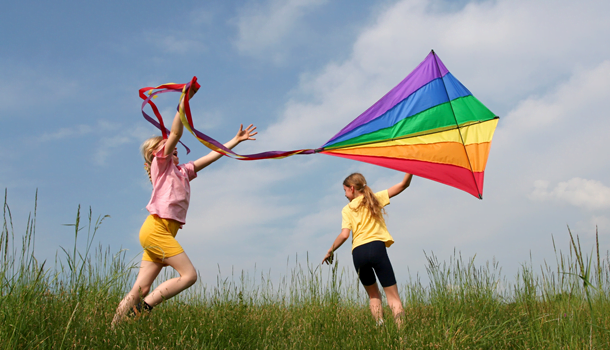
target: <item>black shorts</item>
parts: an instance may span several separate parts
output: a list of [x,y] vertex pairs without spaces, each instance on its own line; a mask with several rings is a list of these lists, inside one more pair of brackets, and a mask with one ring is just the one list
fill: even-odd
[[397,283],[396,281],[392,266],[390,262],[384,242],[380,241],[373,241],[354,248],[352,252],[354,265],[360,280],[364,286],[369,286],[376,283],[375,274],[379,280],[382,287],[389,287]]

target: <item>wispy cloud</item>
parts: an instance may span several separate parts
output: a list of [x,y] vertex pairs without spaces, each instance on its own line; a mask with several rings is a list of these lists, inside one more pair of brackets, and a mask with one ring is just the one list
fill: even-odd
[[[458,190],[417,177],[409,189],[392,201],[387,222],[397,243],[389,250],[401,284],[410,271],[425,271],[422,250],[433,251],[443,260],[456,249],[482,260],[499,257],[509,276],[530,251],[537,253],[550,245],[550,233],[565,229],[565,222],[579,222],[586,231],[593,222],[608,226],[606,177],[610,170],[605,151],[610,148],[610,119],[603,115],[609,94],[610,46],[601,44],[610,36],[609,1],[571,1],[513,0],[477,1],[455,10],[442,12],[431,10],[429,0],[381,1],[370,24],[363,27],[350,52],[335,56],[319,70],[304,72],[271,127],[262,130],[256,142],[241,145],[235,150],[242,153],[264,150],[318,147],[393,87],[434,48],[451,71],[486,105],[501,116],[486,173],[486,199],[481,202]],[[280,270],[287,256],[309,252],[316,263],[340,230],[340,209],[345,203],[340,183],[351,171],[363,171],[374,190],[386,188],[400,180],[401,174],[382,168],[317,154],[274,161],[244,162],[224,159],[202,171],[192,185],[192,197],[187,223],[178,238],[199,270],[212,270],[205,280],[214,284],[216,263],[250,270],[256,261],[258,268]],[[281,61],[289,48],[312,39],[301,30],[310,28],[309,15],[321,10],[325,1],[269,1],[249,3],[239,11],[234,23],[239,31],[235,44],[242,55]],[[87,156],[96,165],[114,166],[110,155],[126,150],[135,157],[136,146],[154,131],[137,116],[133,125],[126,125],[124,118],[57,129],[46,134],[47,141],[87,136]],[[156,59],[166,60],[194,49],[207,50],[201,36],[181,36],[180,29],[149,38],[160,54]],[[11,115],[5,112],[21,105],[20,97],[29,91],[26,83],[13,86],[9,82],[34,81],[39,74],[54,84],[58,77],[38,72],[16,75],[6,84],[4,73],[15,65],[9,65],[1,71],[0,106],[3,119]],[[52,89],[30,101],[41,104],[68,99],[79,85],[66,80],[63,93]],[[220,20],[205,14],[184,27],[216,24]],[[339,251],[344,265],[351,270],[349,242]],[[538,185],[538,200],[530,200],[533,182],[542,178],[548,183]],[[138,180],[149,190],[150,184],[138,165]],[[162,109],[168,120],[175,112],[175,105]],[[35,86],[37,94],[54,85],[49,83]],[[237,65],[248,63],[222,52]],[[193,146],[193,153],[208,152],[201,146]],[[209,117],[195,124],[204,130]],[[134,113],[135,93],[127,113]],[[130,69],[117,61],[117,69]],[[114,232],[107,237],[118,238]]]
[[[277,123],[262,131],[258,146],[262,149],[284,149],[319,146],[394,86],[434,48],[450,70],[485,104],[502,117],[492,147],[486,183],[487,199],[483,202],[469,201],[459,191],[421,179],[415,179],[411,188],[391,205],[389,222],[396,229],[395,238],[409,240],[395,260],[397,265],[421,267],[418,254],[423,248],[450,255],[455,247],[466,247],[476,255],[488,250],[486,244],[499,239],[518,251],[516,235],[532,249],[547,242],[533,241],[517,228],[527,221],[533,229],[554,224],[530,217],[550,215],[551,206],[543,206],[528,200],[532,182],[543,177],[559,183],[566,178],[588,178],[587,183],[568,183],[562,191],[549,188],[543,193],[573,205],[586,206],[589,199],[595,208],[605,208],[606,199],[592,199],[593,192],[605,189],[593,183],[609,171],[604,151],[610,147],[607,131],[610,127],[610,120],[601,114],[610,93],[610,84],[606,78],[610,73],[610,47],[599,46],[610,33],[610,26],[602,13],[610,7],[609,3],[592,1],[582,5],[562,2],[561,6],[542,1],[502,1],[471,3],[459,11],[448,13],[430,12],[426,1],[398,1],[380,14],[375,24],[362,30],[347,61],[329,63],[322,71],[303,74],[300,83],[292,92]],[[318,211],[319,200],[305,217],[314,221],[300,222],[299,227],[309,227],[309,233],[295,227],[291,232],[300,232],[309,239],[303,246],[314,247],[313,243],[325,230],[322,226],[331,224],[333,212]],[[313,167],[308,173],[323,171],[325,176],[347,175],[347,169]],[[373,181],[377,172],[360,164],[358,168],[365,168]],[[306,177],[295,174],[295,183],[307,182]],[[336,210],[336,205],[319,205],[327,210]],[[608,222],[602,214],[600,222]],[[516,254],[509,259],[521,259]],[[485,258],[492,258],[491,250]]]
[[153,45],[163,52],[165,53],[182,55],[195,53],[204,51],[206,47],[203,41],[191,38],[193,35],[189,33],[189,38],[180,37],[185,35],[186,31],[182,34],[160,34],[156,33],[147,35],[147,42]]
[[[6,62],[0,57],[0,96],[0,120],[8,118],[19,109],[23,109],[25,102],[29,107],[38,106],[50,107],[59,103],[64,103],[67,99],[76,97],[80,92],[80,85],[77,80],[63,76],[55,72],[40,71],[36,68],[23,66],[20,62]],[[33,119],[41,115],[26,115],[27,118]]]
[[38,138],[38,141],[45,142],[54,140],[58,140],[71,137],[79,137],[90,133],[94,130],[91,126],[87,125],[79,125],[73,127],[63,128],[59,128],[61,129],[51,132],[46,132]]
[[590,123],[594,121],[602,122],[606,118],[601,117],[598,108],[604,105],[610,87],[610,83],[607,78],[610,74],[610,60],[606,60],[593,67],[586,69],[577,66],[572,69],[573,75],[557,86],[551,89],[543,96],[532,96],[520,102],[517,106],[507,117],[511,119],[511,125],[525,134],[547,128],[559,123],[571,122],[579,125],[579,128],[585,126],[584,117]]
[[606,130],[610,127],[610,120],[598,111],[604,110],[607,103],[607,97],[610,93],[610,84],[605,77],[610,76],[610,60],[588,69],[576,69],[571,77],[553,89],[547,90],[544,94],[530,97],[521,102],[501,120],[494,142],[494,152],[500,152],[506,165],[506,172],[511,172],[509,167],[519,164],[521,180],[528,179],[517,184],[521,188],[530,192],[533,181],[541,179],[557,183],[570,178],[585,178],[593,180],[601,180],[608,169],[609,163],[602,161],[605,157],[603,153],[610,145]]
[[47,142],[71,138],[76,138],[91,134],[100,134],[110,132],[115,133],[122,126],[107,120],[99,120],[92,125],[84,124],[77,125],[70,127],[63,127],[53,131],[47,131],[35,139],[39,142]]
[[154,136],[150,132],[150,128],[140,125],[129,127],[106,120],[98,120],[96,124],[90,125],[82,124],[77,126],[60,128],[57,130],[45,133],[34,139],[38,142],[52,142],[75,138],[79,138],[87,136],[88,138],[97,139],[97,144],[93,153],[92,159],[93,163],[99,166],[106,165],[106,161],[109,156],[119,148],[130,143],[138,143],[149,137]]
[[579,178],[573,178],[567,181],[558,183],[554,188],[550,188],[549,181],[539,180],[534,183],[534,190],[530,195],[530,199],[538,201],[553,201],[564,202],[574,206],[585,208],[591,210],[598,210],[610,207],[610,188],[598,181]]
[[93,160],[95,164],[100,165],[105,165],[108,157],[118,148],[133,141],[133,139],[127,135],[118,135],[110,137],[104,137],[100,139],[99,145],[94,155]]
[[137,144],[149,137],[154,136],[150,134],[150,129],[144,127],[141,125],[128,127],[117,125],[107,125],[107,128],[113,129],[118,128],[118,131],[112,131],[110,136],[106,136],[108,131],[102,133],[97,137],[99,137],[94,154],[92,158],[93,163],[99,166],[103,166],[107,164],[107,160],[114,152],[118,152],[119,148],[127,144]]
[[234,43],[237,49],[244,54],[257,57],[266,56],[273,61],[281,61],[283,57],[283,45],[287,44],[294,30],[298,28],[304,16],[327,2],[327,0],[268,0],[262,3],[251,2],[242,8],[234,21],[238,29],[238,36]]
[[[599,113],[610,92],[610,85],[605,77],[610,76],[609,48],[595,46],[596,55],[586,56],[577,53],[587,51],[592,41],[603,42],[610,31],[602,13],[608,5],[592,1],[575,7],[568,3],[558,6],[541,1],[501,1],[472,3],[457,11],[448,13],[430,12],[426,0],[398,1],[380,13],[375,24],[363,29],[347,60],[340,62],[330,62],[320,71],[303,73],[280,114],[277,122],[261,132],[256,142],[239,148],[253,150],[290,149],[319,146],[394,86],[434,48],[454,74],[485,104],[502,117],[492,147],[486,182],[487,197],[482,203],[457,190],[416,177],[409,189],[393,200],[389,209],[388,225],[397,243],[390,251],[395,266],[409,266],[414,271],[424,271],[421,250],[432,250],[443,258],[453,253],[455,248],[483,259],[504,258],[513,262],[527,258],[527,250],[547,246],[551,236],[532,237],[530,231],[556,224],[541,219],[554,213],[552,206],[529,200],[535,179],[548,179],[554,183],[566,182],[564,187],[550,186],[540,192],[545,201],[554,200],[592,210],[607,207],[605,194],[601,199],[593,196],[596,191],[606,193],[607,186],[598,181],[609,168],[602,151],[610,147],[606,134],[610,121]],[[180,238],[185,245],[202,247],[193,259],[199,268],[208,269],[211,262],[248,269],[253,261],[265,267],[296,252],[309,252],[316,261],[339,232],[341,207],[345,202],[340,190],[341,180],[353,170],[363,171],[374,188],[380,190],[400,180],[400,174],[360,163],[311,156],[296,160],[264,161],[246,164],[228,160],[200,173],[201,179],[195,180],[188,222]],[[264,11],[271,12],[278,3],[270,2],[263,7],[253,7],[242,14],[244,29],[259,26],[260,33],[265,34]],[[280,34],[270,35],[259,42],[262,48],[271,48],[284,40]],[[349,247],[339,251],[346,267],[350,268]],[[490,250],[489,246],[500,240],[507,252]],[[404,267],[397,270],[399,280],[404,281],[408,273]],[[595,220],[605,224],[609,218],[597,211]],[[302,188],[308,188],[308,199],[295,194]],[[587,180],[568,182],[566,178]],[[244,44],[243,50],[256,50]],[[581,23],[592,23],[594,30]],[[520,228],[529,224],[527,233]],[[564,33],[561,41],[555,33]],[[556,226],[565,229],[563,221]]]
[[[434,48],[452,72],[484,103],[499,115],[504,115],[524,98],[532,98],[564,81],[569,74],[581,67],[598,66],[610,53],[610,47],[597,44],[610,34],[610,22],[603,20],[603,8],[610,10],[610,3],[590,1],[589,5],[565,3],[561,6],[541,1],[502,1],[473,3],[454,13],[429,13],[426,0],[399,1],[380,15],[374,25],[365,29],[355,43],[350,58],[343,62],[332,62],[319,72],[303,73],[299,86],[291,93],[292,97],[286,104],[279,122],[269,128],[269,144],[299,147],[323,142],[381,97],[401,80]],[[530,123],[542,123],[556,112],[543,105],[544,113],[537,112],[537,118],[531,118]],[[607,72],[604,64],[595,74],[601,77]],[[579,103],[581,94],[571,89]],[[581,23],[593,23],[594,29]],[[543,27],[539,18],[545,18]]]

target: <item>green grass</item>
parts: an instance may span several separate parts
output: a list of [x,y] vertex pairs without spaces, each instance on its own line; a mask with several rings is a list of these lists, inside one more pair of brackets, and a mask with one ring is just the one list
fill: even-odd
[[[413,279],[399,286],[405,309],[404,327],[398,330],[388,316],[392,314],[386,307],[386,324],[378,328],[370,315],[366,296],[353,273],[341,270],[336,263],[329,270],[317,268],[306,259],[301,263],[297,259],[275,286],[268,274],[243,272],[226,277],[218,276],[216,286],[197,284],[179,296],[155,308],[153,312],[137,320],[130,320],[111,330],[110,323],[117,305],[134,280],[138,261],[129,261],[124,251],[117,252],[92,244],[106,217],[94,218],[90,209],[86,220],[82,220],[80,207],[73,226],[75,240],[72,248],[59,248],[54,262],[39,262],[34,255],[36,210],[29,216],[25,231],[16,242],[5,191],[4,220],[0,241],[0,348],[15,349],[292,349],[610,349],[609,256],[600,257],[598,243],[588,254],[581,249],[580,240],[569,232],[570,252],[556,251],[556,262],[536,268],[525,262],[514,281],[507,281],[496,261],[477,266],[473,259],[464,259],[457,253],[441,263],[435,255],[427,255],[429,284]],[[171,271],[165,271],[163,278],[171,275]]]

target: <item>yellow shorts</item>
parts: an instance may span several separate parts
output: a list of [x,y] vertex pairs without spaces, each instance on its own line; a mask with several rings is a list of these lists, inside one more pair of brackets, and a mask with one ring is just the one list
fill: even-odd
[[142,226],[140,232],[139,239],[144,251],[142,260],[150,261],[164,264],[164,259],[180,254],[184,251],[175,238],[177,232],[180,227],[180,223],[174,220],[161,218],[156,215],[149,215]]

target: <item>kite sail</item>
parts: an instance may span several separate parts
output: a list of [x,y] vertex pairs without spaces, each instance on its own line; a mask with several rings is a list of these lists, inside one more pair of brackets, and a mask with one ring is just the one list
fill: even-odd
[[[401,82],[372,106],[350,123],[320,148],[289,151],[276,151],[240,156],[194,128],[187,97],[181,116],[184,126],[209,148],[232,158],[243,160],[282,158],[296,154],[321,153],[369,163],[409,173],[455,187],[482,199],[484,174],[491,143],[499,119],[469,92],[447,69],[432,50],[423,62]],[[157,93],[164,92],[169,88],[163,86],[155,88],[142,88],[139,95],[145,100],[142,107],[150,103],[162,127],[162,120],[151,98]],[[190,84],[182,84],[183,97],[190,86],[198,86],[194,77]],[[165,84],[172,88],[177,89],[179,84]],[[142,110],[146,119],[152,121]],[[150,92],[147,98],[143,92]]]
[[327,142],[323,147],[322,153],[369,163],[409,173],[443,183],[465,191],[482,199],[484,173],[493,135],[499,119],[478,100],[451,74],[433,50],[420,65],[399,84]]

